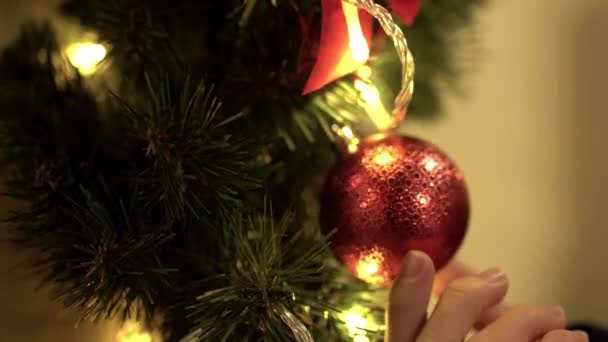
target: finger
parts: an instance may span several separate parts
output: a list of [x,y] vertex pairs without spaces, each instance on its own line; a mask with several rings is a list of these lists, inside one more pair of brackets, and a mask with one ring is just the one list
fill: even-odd
[[564,329],[566,322],[565,314],[562,308],[557,306],[550,307],[546,306],[516,306],[506,311],[500,318],[478,333],[471,341],[476,342],[484,342],[531,341],[540,338],[549,331],[557,329]]
[[441,294],[445,289],[450,282],[458,278],[468,276],[472,276],[478,274],[479,272],[467,265],[457,260],[453,260],[436,273],[433,285],[433,292],[436,294]]
[[[456,260],[453,260],[436,274],[433,286],[433,294],[440,296],[450,282],[458,278],[475,275],[479,273],[476,270],[461,262]],[[475,329],[481,329],[494,321],[504,313],[509,307],[503,303],[500,303],[483,312],[475,324]]]
[[500,302],[507,292],[508,283],[504,273],[496,269],[492,269],[475,276],[462,277],[452,281],[446,288],[441,297],[434,312],[420,334],[419,341],[425,342],[430,341],[437,342],[462,340],[484,311]]
[[386,321],[387,325],[385,341],[390,342],[408,342],[413,341],[420,327],[426,321],[426,310],[431,291],[434,272],[433,262],[426,254],[416,251],[411,251],[405,257],[402,270],[392,286],[389,296],[389,302]]
[[477,321],[474,326],[476,329],[480,330],[484,328],[490,324],[495,321],[501,316],[508,310],[508,306],[502,303],[500,303],[486,310],[482,313]]
[[589,342],[589,337],[585,332],[579,331],[557,330],[553,330],[548,333],[542,338],[542,342]]

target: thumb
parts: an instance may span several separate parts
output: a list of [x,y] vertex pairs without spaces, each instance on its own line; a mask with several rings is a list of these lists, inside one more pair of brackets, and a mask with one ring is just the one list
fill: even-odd
[[406,256],[403,263],[402,269],[395,281],[390,291],[386,322],[387,326],[385,340],[387,342],[409,342],[414,340],[420,329],[426,320],[427,307],[431,292],[434,274],[434,270],[433,263],[427,254],[417,251],[411,251]]

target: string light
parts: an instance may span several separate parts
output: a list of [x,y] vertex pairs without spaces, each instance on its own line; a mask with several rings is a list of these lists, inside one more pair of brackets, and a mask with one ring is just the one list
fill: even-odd
[[364,63],[369,57],[369,47],[362,31],[360,22],[359,21],[359,9],[354,5],[342,1],[343,10],[346,19],[349,38],[349,46],[350,46],[353,59],[358,63]]
[[341,313],[340,317],[344,322],[349,335],[353,339],[352,342],[369,342],[368,332],[376,332],[380,328],[373,319],[368,318],[369,309],[358,305],[356,305],[351,308]]
[[93,74],[97,71],[99,63],[107,56],[107,49],[101,44],[86,42],[79,42],[68,45],[67,52],[71,64],[78,69],[83,76],[88,76]]
[[134,321],[126,321],[121,328],[117,333],[115,337],[116,342],[152,342],[153,340],[152,335],[145,330],[141,323]]
[[356,75],[358,76],[355,80],[353,86],[359,93],[359,97],[361,100],[361,105],[365,108],[366,112],[373,123],[379,131],[383,131],[393,126],[394,124],[394,120],[382,102],[379,90],[371,81],[372,69],[368,65],[364,65],[357,71]]
[[354,134],[352,130],[349,126],[343,126],[341,127],[336,124],[332,125],[332,129],[336,134],[339,137],[346,143],[347,147],[347,151],[350,153],[354,153],[358,150],[358,146],[360,141]]

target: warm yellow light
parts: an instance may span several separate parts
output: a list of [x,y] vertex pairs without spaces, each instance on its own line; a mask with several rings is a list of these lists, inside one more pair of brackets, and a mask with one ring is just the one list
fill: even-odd
[[352,154],[353,153],[357,152],[358,148],[359,139],[354,139],[353,142],[348,144],[347,148],[348,152]]
[[355,310],[351,310],[346,312],[344,316],[344,321],[346,324],[348,330],[351,337],[358,335],[365,334],[365,329],[368,325],[367,321],[363,315]]
[[381,145],[365,151],[364,155],[362,157],[362,165],[368,170],[375,173],[381,174],[387,171],[393,171],[401,165],[400,160],[404,153],[399,149],[392,146]]
[[349,39],[349,44],[353,57],[356,62],[363,63],[369,58],[369,48],[362,31],[359,19],[358,9],[356,6],[343,1],[342,4],[347,24]]
[[371,78],[372,74],[372,70],[370,66],[368,65],[363,65],[357,72],[357,76],[358,76],[364,80],[368,80]]
[[369,87],[369,84],[361,79],[356,79],[354,83],[354,86],[358,91],[363,92],[367,91]]
[[106,56],[107,52],[105,47],[101,44],[89,43],[73,43],[67,49],[68,57],[72,65],[78,69],[81,74],[85,76],[92,75],[97,69],[98,65]]
[[423,166],[427,171],[432,172],[439,164],[436,160],[429,156],[426,156],[423,160],[422,162]]
[[383,150],[374,157],[373,160],[374,163],[380,166],[385,166],[395,161],[396,157],[392,155],[390,151],[386,150]]
[[152,342],[152,335],[146,331],[140,323],[132,321],[127,321],[119,331],[116,335],[116,342]]
[[343,126],[341,130],[344,137],[348,139],[353,139],[354,137],[354,133],[353,133],[351,128],[347,126]]
[[347,126],[340,127],[336,124],[332,125],[332,130],[336,133],[338,137],[340,137],[346,145],[348,153],[355,153],[358,149],[360,141],[355,135],[351,128]]
[[357,335],[353,337],[353,342],[370,342],[370,339],[366,336],[361,335]]
[[429,205],[430,201],[430,197],[427,195],[423,193],[418,193],[416,197],[416,198],[418,202],[422,207],[426,207]]
[[377,323],[372,318],[371,320],[366,317],[370,310],[357,305],[340,314],[341,319],[344,321],[350,337],[351,337],[353,342],[369,342],[370,340],[367,334],[371,331],[378,331],[379,327]]
[[384,261],[384,255],[381,251],[377,250],[373,250],[363,255],[358,259],[356,266],[356,276],[361,279],[369,283],[376,284],[381,284],[386,282],[387,278],[386,272],[382,270],[382,266]]
[[360,261],[357,268],[357,272],[364,275],[368,276],[372,276],[376,274],[379,270],[380,268],[380,263],[378,260],[374,259],[365,259]]
[[354,85],[355,89],[359,90],[361,98],[368,104],[372,106],[378,106],[380,103],[380,95],[378,90],[375,86],[371,85],[360,79],[356,79]]
[[391,127],[393,121],[390,114],[389,114],[381,100],[377,87],[372,84],[361,79],[356,79],[354,82],[355,89],[359,91],[359,95],[363,102],[370,118],[379,130],[384,130]]

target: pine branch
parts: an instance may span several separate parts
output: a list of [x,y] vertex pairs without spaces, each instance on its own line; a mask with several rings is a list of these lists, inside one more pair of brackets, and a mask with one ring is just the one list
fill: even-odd
[[[327,243],[322,241],[302,246],[303,231],[290,232],[293,216],[285,215],[277,224],[273,223],[272,210],[247,217],[232,216],[224,223],[224,236],[220,243],[224,250],[223,263],[227,268],[224,273],[202,282],[201,286],[208,282],[215,283],[215,287],[198,296],[195,302],[188,307],[191,311],[190,318],[195,324],[193,334],[202,340],[221,341],[239,339],[247,339],[273,341],[293,340],[293,330],[281,316],[287,312],[296,317],[299,308],[307,305],[320,315],[322,311],[328,309],[318,301],[314,289],[307,290],[307,286],[324,278],[323,259],[326,255]],[[298,320],[296,324],[303,324]]]
[[60,229],[55,230],[52,235],[42,236],[29,241],[29,246],[42,252],[39,256],[33,260],[36,272],[42,276],[42,285],[51,285],[51,294],[54,299],[61,300],[66,307],[79,308],[81,319],[111,318],[119,314],[124,319],[131,317],[151,319],[155,309],[156,297],[163,288],[170,286],[170,272],[176,271],[163,266],[161,259],[164,247],[172,237],[169,228],[164,226],[153,227],[138,221],[134,203],[127,205],[120,201],[111,207],[95,199],[90,193],[82,189],[83,205],[75,199],[67,199],[68,205],[62,208],[63,223]]
[[52,231],[61,224],[57,208],[65,204],[65,196],[79,195],[78,184],[87,184],[91,178],[91,166],[98,136],[98,112],[95,102],[76,72],[62,57],[53,31],[48,24],[31,24],[24,27],[20,37],[2,53],[0,60],[0,148],[2,152],[2,161],[13,166],[14,174],[6,183],[7,194],[13,198],[30,201],[30,208],[12,216],[11,221],[17,224],[18,240],[25,242]]
[[257,160],[262,148],[256,151],[256,146],[243,138],[229,133],[226,129],[236,117],[222,119],[219,115],[221,104],[213,94],[213,89],[207,87],[202,83],[192,87],[187,80],[181,87],[172,86],[167,77],[155,87],[153,81],[147,78],[148,88],[147,104],[141,109],[135,109],[124,101],[120,100],[130,137],[126,147],[132,151],[132,156],[140,156],[137,160],[139,170],[136,179],[137,187],[140,191],[146,211],[153,213],[159,209],[163,212],[166,220],[184,219],[186,214],[199,218],[208,217],[214,213],[223,212],[241,204],[245,195],[250,191],[260,187],[258,176],[263,172],[262,164]]

